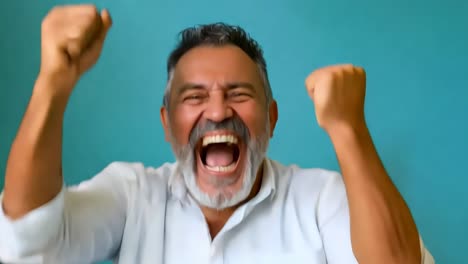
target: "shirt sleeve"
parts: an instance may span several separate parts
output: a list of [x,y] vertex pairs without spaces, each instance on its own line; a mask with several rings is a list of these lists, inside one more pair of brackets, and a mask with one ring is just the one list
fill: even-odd
[[[344,183],[340,174],[332,172],[329,176],[329,179],[325,185],[321,193],[317,217],[328,264],[358,264],[353,252],[352,248],[350,230],[350,220],[348,203]],[[434,264],[435,262],[433,258],[420,239],[421,247],[422,264]]]
[[323,172],[326,173],[328,178],[320,194],[320,196],[317,211],[317,219],[328,264],[358,264],[353,252],[352,249],[350,230],[349,212],[344,184],[341,177],[338,173],[330,172]]
[[96,176],[91,179],[76,186],[65,188],[52,200],[46,204],[28,213],[20,219],[12,220],[5,215],[4,211],[0,209],[0,262],[15,263],[90,263],[111,258],[119,248],[124,228],[128,201],[132,183],[135,179],[138,171],[144,171],[143,166],[139,165],[122,163],[112,163]]
[[420,238],[421,252],[422,264],[435,264],[435,261],[433,257],[430,253],[427,248],[425,248],[422,238]]

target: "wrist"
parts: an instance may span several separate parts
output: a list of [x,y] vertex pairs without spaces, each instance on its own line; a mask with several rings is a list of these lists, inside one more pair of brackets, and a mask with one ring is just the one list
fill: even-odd
[[362,138],[369,134],[369,132],[366,124],[364,120],[360,122],[355,122],[354,124],[344,123],[335,123],[334,125],[330,126],[325,129],[332,141],[341,140],[341,139],[345,140]]
[[41,72],[38,76],[35,83],[33,91],[34,94],[40,94],[42,98],[54,101],[55,102],[62,101],[66,103],[68,100],[75,85],[76,85],[76,81],[68,78],[61,77],[60,75],[55,75]]
[[33,90],[31,100],[37,101],[41,103],[42,105],[52,107],[55,109],[65,109],[74,86],[74,82],[66,81],[60,78],[45,74],[40,74],[36,80]]

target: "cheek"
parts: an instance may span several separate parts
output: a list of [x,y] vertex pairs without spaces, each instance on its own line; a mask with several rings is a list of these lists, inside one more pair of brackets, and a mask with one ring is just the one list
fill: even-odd
[[184,145],[188,143],[191,130],[197,121],[201,111],[193,108],[194,107],[188,107],[180,106],[175,108],[172,114],[173,118],[171,120],[171,132],[179,144],[183,144]]
[[251,102],[253,103],[246,103],[237,107],[236,106],[236,111],[243,121],[247,126],[252,137],[255,137],[265,133],[266,119],[266,113],[264,108],[257,103]]

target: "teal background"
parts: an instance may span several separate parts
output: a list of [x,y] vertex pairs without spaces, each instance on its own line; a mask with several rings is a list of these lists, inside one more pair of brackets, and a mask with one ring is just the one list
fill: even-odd
[[[109,8],[115,21],[100,61],[82,80],[74,92],[67,110],[64,131],[63,167],[67,183],[74,184],[93,176],[109,163],[116,160],[141,161],[154,167],[173,158],[169,145],[165,142],[159,119],[159,109],[166,80],[165,61],[176,40],[176,33],[185,27],[201,23],[223,21],[241,25],[261,43],[265,52],[274,93],[279,105],[279,122],[269,153],[273,159],[309,167],[338,168],[332,147],[326,135],[316,124],[313,106],[304,89],[304,79],[313,69],[330,64],[349,62],[366,67],[368,78],[366,113],[369,126],[386,167],[411,208],[426,245],[439,263],[466,263],[468,210],[466,161],[468,144],[468,18],[468,1],[405,0],[383,1],[363,0],[289,1],[250,1],[115,0],[94,2],[99,6]],[[0,2],[0,171],[4,172],[9,149],[27,104],[39,65],[41,20],[52,6],[74,1],[35,1],[18,0]]]

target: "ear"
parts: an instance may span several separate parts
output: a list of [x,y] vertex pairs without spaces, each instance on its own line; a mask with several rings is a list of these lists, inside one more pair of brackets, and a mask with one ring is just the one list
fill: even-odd
[[161,122],[163,126],[165,135],[165,138],[166,142],[170,142],[170,129],[169,122],[168,111],[163,105],[160,110],[160,116]]
[[270,132],[270,138],[273,137],[273,133],[278,119],[278,110],[277,103],[274,99],[270,104],[269,109],[269,114]]

